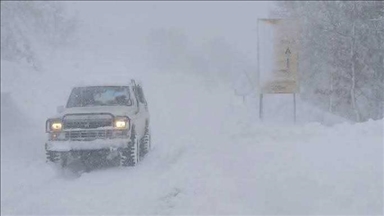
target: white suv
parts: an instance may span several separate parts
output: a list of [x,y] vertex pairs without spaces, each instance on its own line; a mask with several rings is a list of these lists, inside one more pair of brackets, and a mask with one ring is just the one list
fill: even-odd
[[48,134],[48,140],[45,145],[48,161],[57,163],[64,167],[73,159],[79,158],[88,169],[101,164],[113,162],[122,166],[134,166],[147,154],[150,149],[150,117],[148,109],[148,105],[143,92],[142,86],[132,80],[128,85],[85,86],[73,88],[65,107],[58,107],[58,115],[48,119],[46,122],[46,131]]

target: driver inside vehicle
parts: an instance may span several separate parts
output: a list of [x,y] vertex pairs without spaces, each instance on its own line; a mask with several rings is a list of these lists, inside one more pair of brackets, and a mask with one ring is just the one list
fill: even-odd
[[96,106],[111,106],[115,105],[132,106],[132,101],[130,98],[130,94],[129,89],[126,87],[104,86],[106,87],[80,87],[74,89],[71,95],[67,106],[68,108],[73,107]]
[[117,104],[122,104],[130,106],[132,102],[131,100],[127,99],[126,95],[121,95],[116,97],[115,98],[115,102],[116,100]]

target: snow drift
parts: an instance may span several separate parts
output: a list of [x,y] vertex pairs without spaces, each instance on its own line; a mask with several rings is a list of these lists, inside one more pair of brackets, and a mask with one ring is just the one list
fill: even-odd
[[[2,136],[2,200],[2,214],[34,214],[38,215],[99,214],[251,214],[383,214],[383,121],[373,121],[357,124],[344,123],[329,127],[316,123],[298,125],[244,124],[244,115],[232,104],[235,99],[231,90],[219,85],[205,86],[200,78],[186,75],[143,73],[137,76],[142,80],[149,105],[151,116],[153,139],[153,149],[145,160],[135,168],[104,168],[80,175],[60,172],[57,168],[45,163],[43,122],[35,122],[31,130],[12,136]],[[129,75],[121,73],[106,77],[95,73],[93,79],[106,81]],[[45,96],[34,97],[40,103]],[[3,147],[17,144],[17,148],[5,148]]]

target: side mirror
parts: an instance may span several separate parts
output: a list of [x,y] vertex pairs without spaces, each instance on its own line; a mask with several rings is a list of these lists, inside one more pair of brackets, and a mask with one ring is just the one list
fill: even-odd
[[64,108],[65,109],[63,105],[59,106],[57,108],[57,113],[61,113],[64,112]]

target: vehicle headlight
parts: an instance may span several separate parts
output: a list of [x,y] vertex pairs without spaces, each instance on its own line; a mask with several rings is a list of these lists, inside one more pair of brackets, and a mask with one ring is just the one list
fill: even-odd
[[114,122],[114,127],[117,129],[129,129],[129,119],[126,117],[117,117]]
[[51,126],[51,130],[56,131],[63,129],[62,128],[62,123],[60,122],[54,122],[56,123],[52,123]]
[[47,132],[54,132],[61,131],[63,126],[61,120],[59,119],[51,119],[47,121],[47,123],[46,128]]

